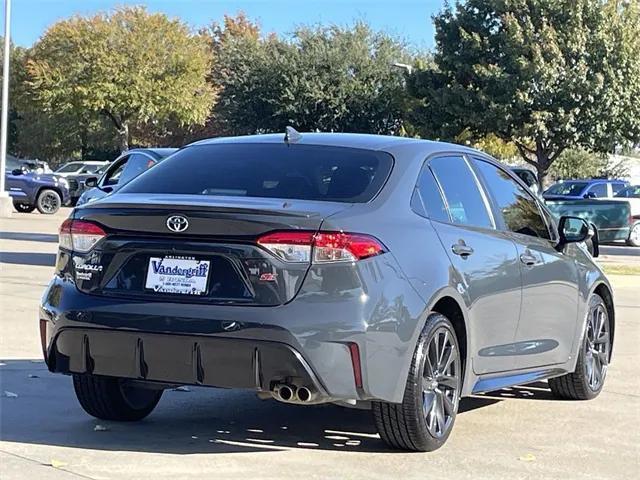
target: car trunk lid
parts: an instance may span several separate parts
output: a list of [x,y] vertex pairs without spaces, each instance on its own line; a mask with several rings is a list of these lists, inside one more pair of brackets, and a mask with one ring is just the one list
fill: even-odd
[[[117,194],[112,197],[76,210],[74,219],[94,223],[104,229],[106,236],[86,255],[74,251],[72,264],[74,278],[79,289],[90,294],[146,299],[269,306],[284,304],[294,298],[310,266],[310,262],[285,262],[257,244],[258,238],[268,232],[284,230],[300,230],[317,232],[325,218],[351,206],[347,203],[261,198],[247,198],[188,195]],[[176,217],[184,219],[188,224],[183,231],[171,231],[168,220]]]

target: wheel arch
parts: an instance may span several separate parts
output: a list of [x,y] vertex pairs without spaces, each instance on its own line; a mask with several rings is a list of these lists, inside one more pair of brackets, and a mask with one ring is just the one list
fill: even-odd
[[64,197],[62,191],[59,187],[55,186],[42,185],[37,188],[36,193],[34,199],[34,204],[37,204],[37,200],[41,193],[45,190],[52,190],[56,192],[60,197],[61,201],[63,201]]
[[610,356],[613,351],[614,340],[615,334],[615,311],[613,299],[613,295],[611,289],[608,285],[603,282],[597,284],[593,290],[593,293],[595,293],[602,297],[605,303],[609,320],[610,332],[610,346],[611,344]]
[[430,309],[430,311],[440,313],[449,319],[453,326],[460,349],[462,367],[463,371],[461,377],[462,385],[461,390],[464,390],[466,375],[468,370],[470,358],[469,353],[468,331],[466,323],[466,317],[462,306],[462,302],[450,295],[446,293],[437,298]]

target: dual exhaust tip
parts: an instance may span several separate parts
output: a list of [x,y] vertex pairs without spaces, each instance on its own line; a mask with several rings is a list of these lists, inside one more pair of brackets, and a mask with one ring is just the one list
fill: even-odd
[[309,388],[303,386],[301,387],[297,387],[293,385],[281,384],[277,384],[273,390],[273,396],[278,400],[291,403],[308,403],[313,401],[316,396]]

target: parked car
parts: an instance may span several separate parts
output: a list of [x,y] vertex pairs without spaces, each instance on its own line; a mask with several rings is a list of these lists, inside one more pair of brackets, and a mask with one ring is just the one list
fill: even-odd
[[532,192],[539,196],[540,191],[539,182],[537,176],[532,170],[525,168],[515,167],[511,167],[511,171],[517,175],[529,188]]
[[605,199],[599,200],[547,200],[546,204],[549,210],[558,218],[565,216],[573,216],[583,218],[590,226],[596,230],[596,237],[597,243],[612,243],[618,241],[629,241],[631,231],[635,221],[631,213],[629,202],[612,199]]
[[165,158],[177,150],[176,148],[146,148],[144,149],[132,149],[128,151],[109,164],[107,168],[101,171],[101,176],[87,176],[84,180],[84,191],[76,202],[78,206],[104,197],[112,193],[146,170]]
[[627,241],[627,244],[631,246],[640,246],[640,185],[633,185],[635,186],[630,186],[623,189],[618,192],[615,197],[626,201],[630,204],[633,221]]
[[105,161],[72,161],[65,164],[56,169],[55,173],[61,176],[65,176],[65,177],[79,174],[94,173],[102,167],[109,163]]
[[66,178],[69,184],[71,203],[75,205],[78,199],[84,191],[84,179],[85,179],[91,176],[99,175],[99,171],[109,164],[105,161],[73,161],[65,164],[58,168],[55,173]]
[[368,135],[296,133],[207,140],[187,146],[106,198],[77,207],[61,227],[57,270],[42,299],[39,318],[43,351],[50,371],[71,374],[79,403],[90,415],[107,420],[140,420],[152,412],[166,388],[189,385],[252,389],[282,402],[304,405],[332,402],[372,409],[379,434],[393,448],[427,451],[442,447],[452,430],[461,397],[546,379],[557,398],[592,399],[603,389],[616,328],[611,285],[583,246],[590,229],[583,219],[563,216],[557,224],[548,210],[509,169],[480,151],[456,145],[405,138]]
[[104,163],[106,164],[91,173],[85,173],[77,174],[67,177],[70,185],[71,195],[71,203],[75,206],[82,195],[85,192],[89,189],[95,187],[87,187],[85,183],[87,179],[93,179],[100,178],[111,165],[108,161]]
[[7,158],[5,172],[5,180],[6,190],[12,198],[14,207],[17,211],[28,213],[36,209],[43,214],[55,214],[62,205],[66,205],[70,200],[68,184],[64,178],[51,174],[39,174],[31,171],[21,162],[14,158]]
[[569,180],[556,183],[543,192],[543,197],[548,200],[566,199],[599,198],[613,198],[619,191],[628,186],[628,182],[621,180],[599,179],[587,179],[583,180]]

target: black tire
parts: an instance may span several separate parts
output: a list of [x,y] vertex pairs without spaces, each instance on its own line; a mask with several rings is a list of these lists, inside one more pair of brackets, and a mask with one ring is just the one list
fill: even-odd
[[73,375],[73,382],[76,395],[81,406],[88,414],[100,419],[118,421],[137,421],[146,417],[154,410],[162,395],[163,391],[129,386],[122,379],[111,377],[105,377],[90,375]]
[[629,236],[626,241],[626,245],[634,247],[640,247],[640,222],[635,222],[631,227]]
[[55,214],[59,209],[62,205],[62,201],[60,196],[58,192],[52,189],[42,189],[38,194],[36,201],[36,206],[38,210],[41,214]]
[[[447,441],[453,427],[457,411],[462,379],[462,366],[459,347],[454,329],[451,323],[445,316],[438,313],[431,313],[419,338],[413,358],[406,384],[403,400],[401,404],[382,402],[373,402],[372,409],[375,423],[381,437],[389,446],[399,449],[417,451],[432,451],[438,449]],[[442,385],[426,387],[428,380],[425,376],[425,365],[427,361],[427,355],[431,355],[429,346],[436,335],[440,338],[445,330],[448,334],[443,342],[446,348],[446,339],[450,338],[451,344],[455,349],[452,365],[457,375],[457,383],[447,392],[452,396],[450,415],[444,419],[446,427],[440,430],[440,434],[433,434],[423,412],[425,395],[433,394],[435,399],[438,388],[444,389]],[[435,407],[438,403],[434,398]]]
[[30,205],[30,204],[14,202],[14,207],[18,212],[25,213],[30,213],[34,211],[36,207],[34,206],[36,205]]
[[597,294],[592,294],[589,303],[589,311],[587,319],[587,327],[579,352],[575,371],[562,376],[549,379],[548,384],[553,394],[560,399],[571,400],[589,400],[597,397],[603,387],[611,350],[611,328],[610,321],[607,314],[606,321],[608,343],[606,347],[606,361],[603,375],[601,380],[597,386],[593,387],[590,382],[587,365],[589,353],[589,316],[594,308],[600,307],[607,312],[606,305],[603,299]]

